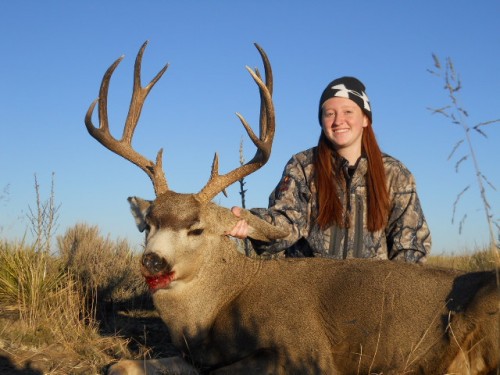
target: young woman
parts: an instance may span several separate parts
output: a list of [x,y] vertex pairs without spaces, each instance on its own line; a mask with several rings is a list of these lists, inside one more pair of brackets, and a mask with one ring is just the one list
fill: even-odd
[[[269,243],[251,240],[256,252],[275,254],[283,251],[288,256],[317,256],[343,259],[355,257],[398,260],[422,263],[431,248],[431,236],[417,195],[414,177],[402,163],[392,157],[381,152],[372,129],[372,110],[363,84],[355,77],[343,77],[330,82],[321,95],[319,106],[319,119],[322,130],[317,146],[293,156],[286,166],[282,178],[270,197],[268,209],[251,209],[252,213],[278,226],[286,227],[291,232],[285,239]],[[247,238],[248,224],[241,219],[229,234],[238,238]],[[239,217],[240,207],[232,207],[233,213]]]

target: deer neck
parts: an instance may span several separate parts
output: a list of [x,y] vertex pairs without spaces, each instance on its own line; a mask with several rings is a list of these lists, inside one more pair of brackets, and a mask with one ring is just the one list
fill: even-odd
[[180,288],[172,290],[161,290],[152,295],[156,307],[168,327],[173,340],[182,346],[187,339],[194,346],[197,337],[203,337],[203,333],[209,330],[220,311],[226,306],[234,302],[238,295],[242,293],[246,288],[255,279],[261,263],[247,257],[237,251],[235,242],[226,236],[220,236],[218,241],[210,246],[206,251],[196,274],[191,281]]

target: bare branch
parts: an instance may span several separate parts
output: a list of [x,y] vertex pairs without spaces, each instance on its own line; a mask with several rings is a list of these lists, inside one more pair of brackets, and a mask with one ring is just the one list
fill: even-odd
[[469,116],[467,111],[464,109],[460,107],[456,109],[466,117],[468,117]]
[[34,185],[36,197],[36,204],[35,209],[28,205],[28,212],[26,215],[30,223],[30,230],[33,235],[36,243],[34,244],[36,251],[41,252],[43,251],[49,253],[50,251],[53,234],[57,228],[58,212],[61,205],[56,205],[55,200],[55,186],[54,179],[55,173],[52,173],[52,177],[50,197],[46,200],[43,201],[41,197],[40,186],[36,173],[34,176]]
[[458,173],[460,165],[465,161],[468,159],[468,155],[463,156],[460,160],[459,159],[455,165],[455,169],[456,173]]
[[438,57],[435,53],[432,53],[432,57],[434,62],[434,67],[438,69],[441,69],[441,64]]
[[478,128],[480,127],[489,125],[495,123],[500,123],[500,119],[494,119],[496,120],[485,121],[487,122],[482,122],[474,126],[474,128]]
[[489,181],[485,175],[481,173],[480,175],[481,177],[490,187],[491,188],[495,191],[497,190],[495,186]]
[[474,127],[473,129],[478,133],[484,137],[484,138],[488,138],[487,134],[482,131],[481,129]]
[[462,218],[459,223],[459,234],[461,234],[467,217],[467,214],[464,214]]
[[455,201],[453,204],[452,222],[452,224],[454,223],[454,219],[456,210],[459,202],[461,198],[464,194],[470,187],[470,185],[469,185],[463,189],[457,196]]
[[462,138],[461,140],[456,143],[453,148],[447,159],[448,160],[450,160],[456,151],[459,147],[464,141]]
[[431,111],[432,114],[440,114],[446,117],[450,117],[450,115],[446,112],[450,107],[451,106],[446,106],[444,107],[435,109],[433,108],[427,107],[428,110]]

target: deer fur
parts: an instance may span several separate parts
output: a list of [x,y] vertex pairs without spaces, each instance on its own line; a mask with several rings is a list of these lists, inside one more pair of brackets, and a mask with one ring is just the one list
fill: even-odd
[[[151,284],[155,307],[167,326],[174,345],[188,357],[187,361],[178,357],[152,361],[122,361],[110,368],[109,374],[195,374],[199,373],[224,374],[495,374],[499,365],[499,293],[494,272],[463,273],[458,271],[387,261],[354,259],[341,261],[317,258],[262,260],[249,258],[238,252],[234,241],[224,234],[234,226],[236,219],[228,209],[209,203],[199,203],[193,195],[168,191],[150,202],[134,198],[129,199],[138,227],[147,231],[146,247],[143,257],[143,275],[149,279],[173,272],[169,285]],[[280,237],[285,234],[259,219],[261,225],[252,235],[262,238]]]

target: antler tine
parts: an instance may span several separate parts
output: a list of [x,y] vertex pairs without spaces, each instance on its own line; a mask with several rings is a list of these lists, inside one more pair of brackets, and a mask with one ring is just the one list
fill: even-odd
[[[113,73],[116,68],[123,59],[123,56],[116,60],[108,69],[104,75],[101,85],[98,98],[90,106],[85,117],[85,123],[89,134],[105,147],[141,168],[150,178],[153,184],[156,196],[168,190],[168,185],[162,167],[162,148],[158,151],[155,163],[138,153],[132,148],[131,143],[135,129],[138,123],[144,102],[152,88],[168,68],[168,63],[163,67],[147,86],[141,87],[141,66],[143,53],[147,45],[147,40],[142,46],[137,55],[134,68],[134,78],[133,91],[130,105],[121,140],[118,140],[111,135],[109,128],[107,109],[107,100],[110,80]],[[96,104],[98,104],[99,124],[98,128],[93,125],[92,120],[92,115]]]
[[265,69],[266,83],[263,82],[257,69],[255,71],[248,67],[246,68],[258,86],[261,98],[260,121],[259,123],[260,133],[258,138],[243,116],[238,113],[236,114],[240,120],[248,135],[257,148],[257,150],[253,158],[244,165],[239,167],[224,175],[219,175],[218,170],[218,157],[216,153],[210,178],[206,185],[197,195],[198,200],[202,202],[207,202],[214,198],[215,196],[233,183],[261,168],[267,162],[270,157],[275,130],[275,115],[272,97],[273,82],[271,66],[267,56],[261,47],[255,44],[262,58]]
[[[272,97],[273,91],[273,79],[272,70],[269,61],[265,52],[257,43],[255,45],[259,52],[261,56],[264,63],[264,69],[266,81],[266,86]],[[260,123],[260,131],[262,132],[267,128],[266,123],[266,114],[265,109],[266,109],[264,101],[261,93]],[[259,78],[261,78],[260,73],[256,67],[255,72]]]

